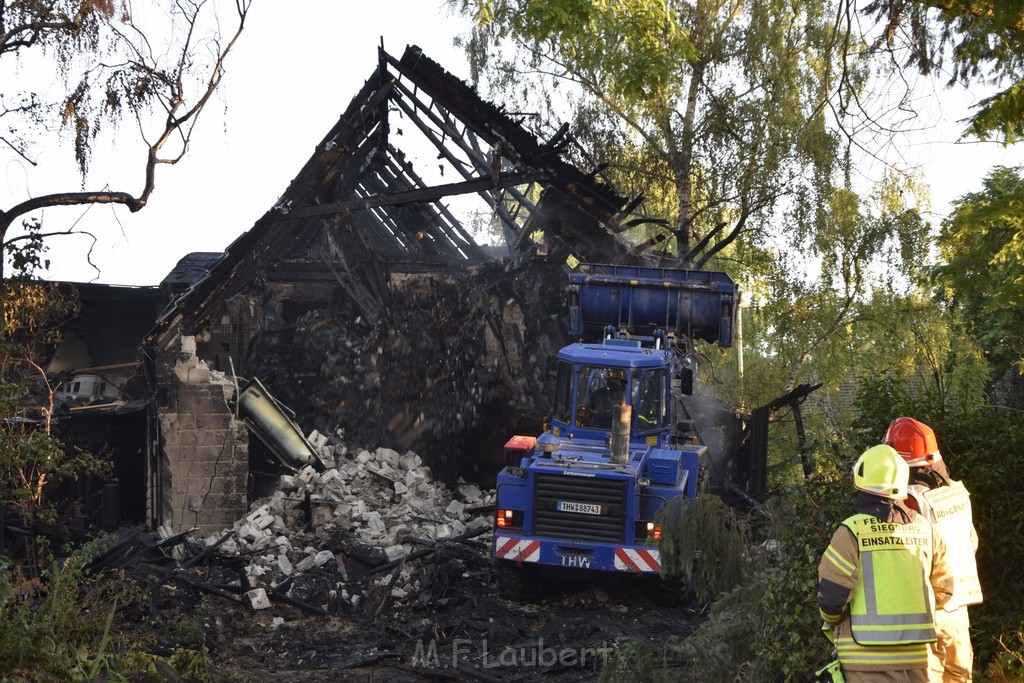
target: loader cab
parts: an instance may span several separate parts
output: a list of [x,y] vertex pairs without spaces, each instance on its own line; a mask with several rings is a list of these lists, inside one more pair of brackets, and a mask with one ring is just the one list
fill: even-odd
[[603,440],[607,439],[611,429],[613,405],[628,403],[632,408],[631,440],[652,445],[660,443],[667,436],[671,422],[671,405],[668,399],[669,384],[668,359],[664,351],[643,348],[636,344],[609,345],[606,340],[605,344],[574,344],[564,348],[558,355],[555,394],[550,422],[552,433],[561,438]]

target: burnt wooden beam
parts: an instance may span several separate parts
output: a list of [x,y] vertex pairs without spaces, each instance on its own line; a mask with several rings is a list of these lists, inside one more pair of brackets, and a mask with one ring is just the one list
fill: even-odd
[[[466,231],[459,220],[442,204],[438,202],[432,206],[442,219],[446,221],[461,239],[466,249],[472,252],[466,255],[482,260],[486,258],[473,238]],[[386,166],[394,172],[397,172],[397,165],[394,148],[389,147],[389,154],[385,160]],[[423,181],[412,169],[410,164],[405,171],[415,186],[422,187],[426,185]]]
[[[456,131],[454,122],[450,121],[450,112],[439,107],[440,114],[424,106],[406,86],[399,81],[395,83],[396,90],[422,110],[424,115],[446,135],[450,138],[455,145],[463,151],[474,168],[481,174],[492,173],[493,162],[487,159],[477,143],[478,138],[474,132],[466,126],[461,133]],[[505,190],[514,196],[517,201],[527,204],[532,209],[536,208],[524,195],[512,187]],[[513,163],[519,165],[521,161],[514,158],[508,158]],[[442,145],[443,141],[436,141],[434,145]],[[465,144],[462,140],[468,140],[470,144]],[[467,173],[463,173],[464,177],[469,177]]]
[[[470,181],[473,177],[460,160],[455,157],[444,143],[428,125],[422,121],[413,108],[401,98],[397,98],[395,102],[428,139],[465,179]],[[447,128],[443,121],[439,121],[434,113],[428,110],[424,110],[426,116],[446,134],[453,132]],[[510,221],[506,210],[503,216],[508,230],[515,234],[519,232],[517,223],[513,220]],[[481,159],[474,161],[473,166],[483,173],[491,173],[491,168]],[[492,204],[496,208],[501,205],[482,189],[479,193],[486,203]],[[420,106],[419,100],[409,91],[396,84],[401,92],[411,101]],[[463,148],[467,155],[473,162],[473,153]],[[456,146],[461,146],[460,142],[456,139]],[[506,241],[511,247],[511,242]]]
[[288,214],[281,216],[279,220],[291,220],[315,216],[346,213],[368,208],[390,206],[399,206],[412,203],[435,201],[444,197],[477,192],[495,187],[502,188],[534,182],[543,178],[539,173],[514,173],[507,175],[501,175],[497,182],[490,176],[474,178],[463,182],[446,184],[413,190],[374,195],[354,200],[317,205],[313,205],[291,210]]
[[418,46],[409,46],[400,61],[387,55],[388,63],[397,71],[399,76],[407,78],[436,102],[440,103],[491,145],[501,142],[510,144],[524,164],[543,171],[550,182],[573,201],[603,222],[617,213],[627,200],[576,167],[562,160],[550,149],[540,144],[533,135],[493,105],[483,100],[470,86],[448,73],[435,62],[424,55]]
[[[394,226],[395,235],[403,240],[408,246],[410,253],[418,253],[437,254],[446,252],[445,245],[438,243],[438,235],[430,217],[423,212],[420,204],[414,203],[398,206],[385,206],[369,207],[374,211],[386,216]],[[375,174],[363,177],[363,187],[370,197],[379,196],[389,193],[393,190],[393,179],[387,179]]]

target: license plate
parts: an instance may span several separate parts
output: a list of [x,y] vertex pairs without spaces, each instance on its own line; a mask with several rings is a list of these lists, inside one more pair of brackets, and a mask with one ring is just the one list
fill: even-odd
[[557,501],[557,510],[562,512],[585,513],[583,514],[601,515],[601,506],[597,504],[582,503],[563,501]]

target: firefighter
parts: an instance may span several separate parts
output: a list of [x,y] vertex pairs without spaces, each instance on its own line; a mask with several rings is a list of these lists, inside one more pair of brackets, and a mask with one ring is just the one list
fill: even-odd
[[952,578],[944,542],[924,517],[901,504],[907,496],[909,466],[889,445],[877,445],[863,452],[851,471],[856,492],[855,513],[838,526],[819,564],[818,604],[828,638],[835,644],[845,680],[851,683],[883,681],[917,683],[927,682],[928,644],[936,639],[932,610],[945,604],[952,591]]
[[952,598],[935,614],[937,639],[929,648],[929,680],[935,682],[963,682],[972,680],[973,655],[969,631],[968,605],[982,603],[982,594],[975,559],[978,543],[973,523],[970,497],[962,482],[952,480],[938,448],[935,434],[929,426],[909,417],[900,417],[892,422],[885,436],[885,443],[891,445],[909,465],[911,472],[907,505],[928,518],[942,536],[948,548],[954,578]]

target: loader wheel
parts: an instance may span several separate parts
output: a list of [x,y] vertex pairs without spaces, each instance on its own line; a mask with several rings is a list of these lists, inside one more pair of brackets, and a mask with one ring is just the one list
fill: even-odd
[[538,594],[538,577],[535,567],[529,566],[518,566],[512,562],[500,560],[495,560],[494,564],[496,584],[500,595],[505,599],[520,602],[529,602],[535,600]]
[[655,578],[651,596],[660,604],[667,604],[673,606],[678,606],[692,603],[694,598],[692,587],[683,577],[664,576]]
[[698,467],[696,485],[696,492],[697,498],[710,492],[710,473],[706,464],[700,464]]

